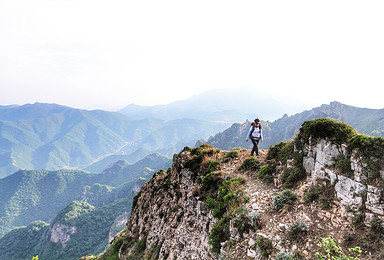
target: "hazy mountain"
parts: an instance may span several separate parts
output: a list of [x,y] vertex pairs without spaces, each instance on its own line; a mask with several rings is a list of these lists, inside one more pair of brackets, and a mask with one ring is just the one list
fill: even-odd
[[[361,133],[372,136],[384,137],[384,109],[371,109],[354,107],[336,102],[332,102],[328,105],[323,105],[319,107],[296,114],[292,116],[285,115],[281,118],[271,123],[262,121],[264,137],[264,142],[259,143],[259,147],[264,149],[281,141],[286,141],[291,140],[304,121],[320,118],[331,118],[349,124]],[[208,139],[207,143],[215,147],[222,149],[229,150],[235,147],[248,148],[252,147],[252,142],[244,142],[250,127],[250,122],[248,121],[242,124],[237,123],[225,130]],[[196,145],[201,144],[200,140]]]
[[[139,177],[151,176],[157,169],[168,168],[171,164],[171,160],[164,156],[157,154],[152,154],[132,165],[124,161],[120,161],[114,164],[109,168],[105,169],[102,174],[95,174],[87,172],[75,170],[61,170],[57,171],[41,170],[30,170],[32,171],[21,170],[7,177],[0,180],[0,237],[15,227],[28,225],[31,221],[41,220],[47,222],[64,207],[74,200],[79,200],[88,201],[89,199],[87,195],[96,190],[99,192],[103,190],[100,185],[116,187],[121,185],[127,182],[131,182],[132,189]],[[90,197],[94,201],[95,197]]]
[[46,104],[37,103],[20,106],[5,106],[0,109],[0,178],[8,175],[19,169],[44,169],[55,170],[65,168],[85,168],[112,155],[129,155],[141,149],[147,150],[146,154],[136,156],[137,160],[152,152],[161,152],[169,156],[180,150],[183,146],[193,144],[196,139],[208,137],[229,126],[229,124],[217,123],[191,119],[166,121],[157,119],[132,120],[123,114],[98,110],[90,111],[71,108],[54,104]]
[[237,122],[242,122],[247,119],[251,119],[257,116],[267,120],[274,120],[286,114],[291,114],[299,112],[309,107],[308,104],[303,104],[298,101],[266,94],[259,90],[249,87],[214,90],[205,92],[182,101],[177,101],[167,105],[145,106],[140,106],[132,104],[118,111],[127,115],[131,118],[137,119],[150,118],[158,118],[168,120],[183,118],[189,118],[232,123]]
[[111,155],[86,167],[82,169],[90,172],[97,173],[101,173],[104,169],[108,168],[111,164],[116,162],[122,160],[126,161],[131,164],[136,162],[142,159],[146,156],[152,153],[148,150],[143,148],[139,148],[139,149],[132,153],[127,155]]

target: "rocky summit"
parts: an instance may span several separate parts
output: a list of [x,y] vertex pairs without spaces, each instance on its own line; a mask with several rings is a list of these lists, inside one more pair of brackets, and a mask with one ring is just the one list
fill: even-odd
[[99,256],[87,256],[82,259],[357,259],[383,259],[384,253],[381,249],[384,241],[384,204],[382,198],[384,183],[384,138],[370,137],[359,134],[348,125],[327,119],[318,119],[305,122],[296,137],[291,142],[282,142],[266,150],[261,150],[258,158],[249,157],[250,150],[240,149],[224,151],[205,145],[193,149],[186,147],[179,153],[174,155],[172,169],[157,171],[135,196],[131,214],[125,229],[113,239],[109,248]]

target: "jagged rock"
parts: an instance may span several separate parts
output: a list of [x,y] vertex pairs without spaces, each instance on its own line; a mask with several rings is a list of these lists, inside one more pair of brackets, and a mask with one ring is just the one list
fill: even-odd
[[[312,182],[314,182],[318,179],[326,179],[330,180],[331,185],[335,184],[336,195],[340,200],[341,204],[345,206],[349,206],[351,210],[358,211],[363,206],[364,200],[367,209],[376,214],[380,215],[384,215],[384,204],[380,202],[381,191],[376,187],[364,184],[362,183],[368,179],[364,173],[364,166],[360,159],[356,156],[356,152],[352,152],[351,159],[351,168],[353,171],[353,179],[339,174],[334,171],[333,166],[335,159],[341,154],[346,154],[346,146],[344,145],[340,146],[326,140],[318,140],[315,144],[311,138],[310,140],[310,144],[305,146],[304,154],[307,154],[303,159],[303,165],[307,173],[311,175]],[[382,174],[383,170],[379,173]]]
[[381,195],[382,197],[381,191],[377,188],[373,186],[368,185],[367,193],[366,208],[368,209],[375,214],[384,215],[384,204],[381,203]]
[[338,181],[335,186],[335,189],[338,197],[341,199],[341,203],[346,206],[350,206],[353,209],[357,209],[361,207],[363,202],[363,198],[362,197],[365,189],[364,185],[349,178],[341,175],[338,176]]

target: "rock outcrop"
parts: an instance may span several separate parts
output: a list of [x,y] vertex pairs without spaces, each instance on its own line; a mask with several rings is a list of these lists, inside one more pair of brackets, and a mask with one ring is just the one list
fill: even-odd
[[[304,154],[303,165],[305,169],[310,176],[310,179],[314,182],[319,179],[328,179],[331,185],[334,185],[336,196],[341,204],[351,212],[360,212],[364,207],[367,218],[366,221],[367,223],[375,217],[380,218],[384,220],[384,202],[382,199],[382,187],[367,184],[368,174],[361,159],[352,151],[350,162],[351,171],[348,176],[343,175],[335,166],[335,162],[342,156],[348,156],[347,144],[338,145],[328,140],[322,139],[315,142],[310,140],[309,144],[304,147]],[[381,170],[379,175],[383,176],[383,171]]]
[[126,232],[123,234],[126,238],[119,252],[120,259],[125,259],[133,253],[135,242],[145,240],[145,251],[151,251],[160,259],[210,259],[216,257],[211,253],[208,241],[208,237],[211,226],[215,221],[210,211],[207,207],[204,202],[198,200],[193,193],[198,176],[189,169],[184,167],[185,163],[190,157],[188,152],[183,152],[173,156],[173,167],[167,171],[160,171],[154,174],[150,181],[144,185],[134,201],[134,206],[128,223]]
[[54,225],[50,227],[49,232],[50,237],[50,241],[56,244],[60,243],[61,244],[64,249],[70,239],[71,235],[75,234],[77,230],[78,229],[74,226],[70,226],[65,224],[59,223],[55,223]]

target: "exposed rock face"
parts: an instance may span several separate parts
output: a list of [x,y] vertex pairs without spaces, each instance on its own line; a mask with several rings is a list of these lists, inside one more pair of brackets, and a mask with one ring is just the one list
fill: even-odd
[[193,190],[196,185],[196,179],[197,175],[183,166],[189,158],[186,152],[183,152],[174,156],[172,169],[166,172],[162,171],[156,173],[148,183],[143,186],[141,191],[138,195],[136,206],[133,209],[127,227],[127,231],[123,235],[128,238],[124,242],[120,250],[119,255],[120,259],[125,259],[131,254],[134,247],[131,241],[146,239],[146,252],[151,248],[158,252],[157,256],[161,259],[211,259],[215,258],[214,254],[210,252],[210,247],[208,243],[208,237],[210,229],[215,221],[206,205],[197,199],[193,194]]
[[72,226],[69,226],[65,224],[59,223],[55,223],[50,229],[50,241],[57,244],[58,243],[59,243],[65,248],[67,243],[70,239],[70,236],[74,234],[77,230],[76,227]]
[[382,200],[382,190],[378,187],[372,186],[366,184],[367,176],[364,171],[363,165],[360,159],[353,155],[351,157],[351,162],[352,176],[345,176],[337,172],[334,167],[335,161],[341,155],[346,155],[347,153],[346,145],[337,145],[329,141],[322,139],[310,144],[305,147],[304,152],[303,166],[310,175],[313,182],[317,179],[329,179],[331,184],[335,186],[336,195],[340,200],[341,204],[348,207],[354,211],[358,211],[364,207],[368,210],[367,215],[372,216],[376,216],[384,219],[384,203]]

